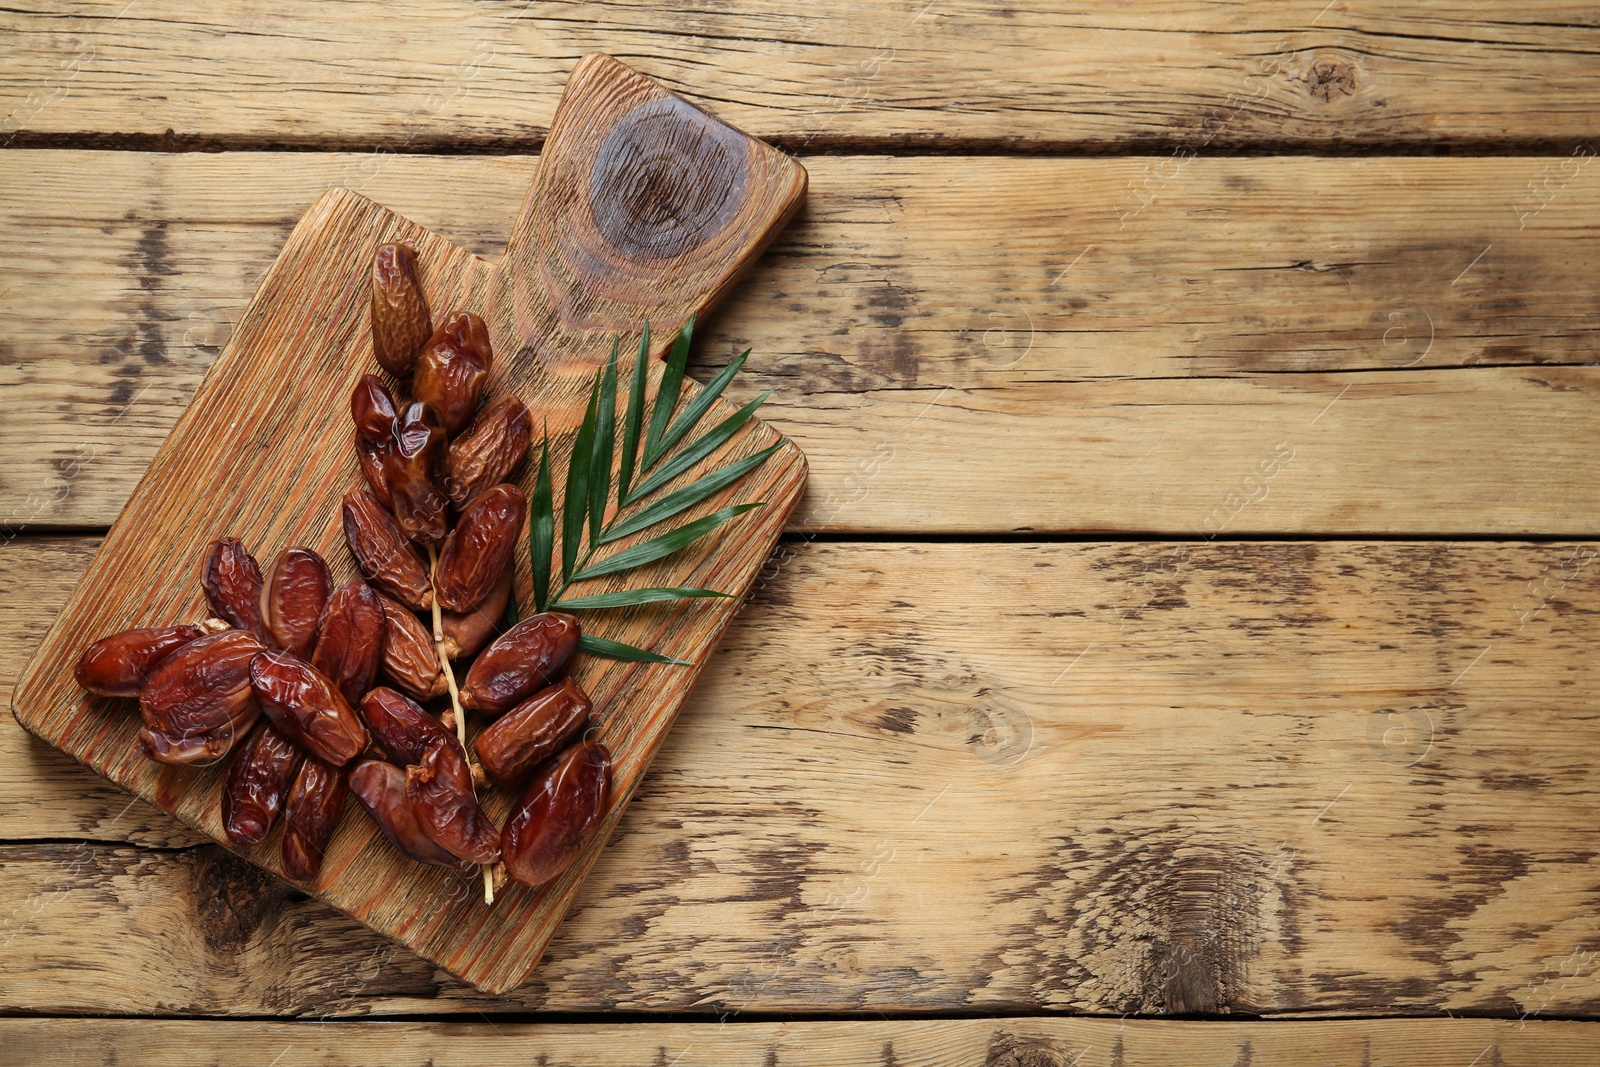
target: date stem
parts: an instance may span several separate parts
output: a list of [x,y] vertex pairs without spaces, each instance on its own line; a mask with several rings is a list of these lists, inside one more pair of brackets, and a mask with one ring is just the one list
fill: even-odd
[[[435,587],[431,598],[433,633],[437,657],[445,677],[451,701],[451,712],[458,741],[467,757],[474,788],[479,782],[484,773],[472,758],[472,752],[467,746],[464,710],[460,702],[459,688],[444,641],[441,604]],[[484,901],[487,906],[494,903],[494,878],[491,866],[485,865],[483,869]],[[434,585],[438,564],[437,547],[428,543],[430,587]]]
[[[444,636],[442,628],[442,611],[436,587],[436,579],[438,563],[438,553],[434,544],[430,543],[427,546],[429,557],[429,582],[433,592],[431,597],[432,603],[431,609],[432,615],[433,637],[437,645],[443,642]],[[449,674],[449,670],[446,666],[446,673]]]

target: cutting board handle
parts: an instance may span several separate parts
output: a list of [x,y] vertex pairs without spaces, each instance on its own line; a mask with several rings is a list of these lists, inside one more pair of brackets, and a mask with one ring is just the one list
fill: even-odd
[[513,331],[521,349],[556,370],[592,366],[605,355],[616,332],[633,333],[648,319],[658,355],[686,319],[715,305],[800,206],[806,190],[807,171],[784,153],[719,121],[657,83],[605,54],[590,54],[578,63],[566,85],[541,156],[537,177],[511,235],[495,291],[498,324]]

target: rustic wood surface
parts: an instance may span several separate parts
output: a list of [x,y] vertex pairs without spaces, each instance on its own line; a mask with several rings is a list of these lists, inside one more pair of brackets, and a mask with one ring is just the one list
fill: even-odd
[[[611,58],[595,55],[578,67],[563,99],[538,179],[502,264],[491,264],[346,189],[325,193],[296,226],[190,406],[160,450],[13,691],[13,713],[29,731],[221,843],[226,760],[203,767],[167,767],[149,760],[134,740],[142,724],[127,699],[88,699],[72,676],[87,636],[205,617],[197,568],[210,539],[235,535],[265,560],[291,544],[312,547],[329,560],[336,586],[358,576],[338,515],[346,489],[360,484],[348,422],[351,387],[372,368],[368,291],[373,251],[388,240],[412,244],[433,317],[470,309],[487,319],[496,355],[485,393],[520,395],[544,422],[560,483],[597,367],[623,331],[649,320],[659,356],[690,317],[713,304],[792,213],[804,189],[804,170],[780,153],[712,120]],[[492,908],[480,899],[477,871],[424,866],[403,857],[371,818],[342,819],[309,891],[482,989],[503,992],[519,985],[535,966],[670,726],[738,601],[701,600],[693,604],[605,613],[597,634],[674,657],[688,666],[585,658],[572,672],[596,706],[597,738],[612,752],[611,804],[577,861],[545,887],[507,884]],[[697,509],[764,503],[758,513],[630,577],[580,585],[579,592],[602,593],[633,584],[708,587],[742,595],[756,577],[804,488],[805,460],[794,445],[754,419],[727,446],[679,476],[680,486],[734,458],[777,447],[768,461]],[[281,875],[279,832],[239,853]],[[498,826],[508,818],[516,793],[498,788],[484,796],[484,808]],[[519,603],[532,602],[528,558],[518,556],[515,585]],[[591,198],[591,174],[605,175],[616,193]],[[531,500],[534,465],[525,463],[519,480]],[[657,533],[649,530],[618,542],[618,552]],[[619,374],[617,390],[626,397],[632,370]],[[709,418],[732,414],[719,400]]]
[[[1572,813],[1596,809],[1600,778],[1588,746],[1600,669],[1586,654],[1600,609],[1593,543],[1242,543],[1025,545],[785,544],[776,569],[729,632],[533,982],[507,998],[484,998],[212,847],[174,836],[149,853],[151,811],[110,790],[85,796],[74,766],[9,731],[4,760],[33,790],[28,803],[0,811],[4,856],[10,997],[31,1010],[271,1014],[419,1012],[419,1000],[488,1010],[950,1010],[1134,1012],[1231,1011],[1593,1013],[1600,1009],[1592,827]],[[6,573],[52,575],[5,592],[0,618],[39,628],[52,613],[89,548],[82,540],[32,539],[0,550]],[[343,962],[381,957],[359,989],[343,990]],[[65,966],[82,979],[66,987],[54,977]]]
[[[857,532],[1135,531],[1169,534],[1468,533],[1596,535],[1587,497],[1571,489],[1600,479],[1593,357],[1600,334],[1597,166],[1519,222],[1527,184],[1560,159],[1199,159],[1187,165],[1139,215],[1127,189],[1156,159],[1042,159],[812,158],[812,201],[704,332],[698,350],[701,376],[747,346],[755,353],[734,388],[737,403],[774,389],[763,415],[808,453],[812,479],[794,529]],[[18,235],[0,269],[0,301],[10,328],[0,340],[0,375],[18,408],[0,426],[0,520],[12,526],[108,525],[187,402],[300,211],[324,189],[343,183],[483,255],[499,258],[536,161],[325,154],[25,152],[0,200],[0,226]],[[1281,441],[1296,461],[1242,510],[1227,499]]]
[[0,11],[0,311],[0,385],[0,699],[62,605],[302,213],[324,190],[347,186],[490,261],[505,254],[564,80],[581,54],[604,48],[803,161],[809,202],[700,332],[692,373],[702,381],[747,344],[756,350],[730,399],[775,390],[763,414],[811,458],[810,489],[750,603],[733,621],[534,982],[486,997],[0,722],[0,1003],[3,1059],[247,1063],[368,1062],[1147,1064],[1592,1064],[1600,1055],[1600,877],[1593,856],[1597,516],[1596,81],[1599,21],[1576,2],[1081,4],[1058,10],[936,2],[664,8],[610,4],[238,5],[199,12],[160,0],[109,0]]
[[753,8],[435,0],[405,6],[337,5],[301,0],[198,12],[176,0],[80,0],[67,4],[8,9],[0,20],[10,62],[2,107],[14,116],[0,134],[22,140],[247,147],[357,142],[401,149],[440,146],[492,149],[536,143],[543,135],[566,72],[585,53],[604,50],[649,68],[673,88],[706,101],[740,129],[796,147],[998,149],[1167,144],[1205,147],[1279,142],[1336,145],[1547,143],[1591,139],[1600,92],[1591,76],[1600,35],[1593,6],[1580,0],[1442,0],[1399,8],[1374,0],[1254,0],[1225,4],[1091,0],[1061,8],[989,6],[954,0],[773,0]]
[[1488,1020],[1237,1022],[1202,1023],[1043,1018],[995,1020],[630,1024],[243,1023],[133,1022],[118,1020],[0,1020],[0,1041],[23,1055],[51,1059],[65,1040],[113,1061],[158,1061],[177,1067],[209,1067],[217,1062],[209,1042],[225,1043],[235,1061],[298,1067],[331,1063],[385,1067],[400,1061],[431,1063],[435,1067],[501,1062],[513,1047],[520,1062],[607,1067],[708,1067],[739,1063],[816,1067],[913,1064],[935,1067],[1115,1067],[1127,1064],[1186,1067],[1202,1064],[1313,1063],[1323,1067],[1357,1067],[1395,1063],[1418,1067],[1455,1067],[1475,1063],[1525,1067],[1580,1061],[1593,1049],[1595,1024],[1579,1022],[1508,1022]]

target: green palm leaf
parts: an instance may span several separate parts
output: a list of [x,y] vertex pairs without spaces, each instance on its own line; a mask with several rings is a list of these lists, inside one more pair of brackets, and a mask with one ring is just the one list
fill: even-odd
[[603,535],[598,543],[605,544],[622,538],[665,520],[696,504],[736,481],[762,463],[781,446],[781,442],[751,456],[720,468],[673,492],[632,517],[611,528]]
[[653,562],[680,550],[734,518],[756,508],[764,506],[764,501],[724,508],[669,532],[631,547],[612,556],[589,565],[573,576],[572,581],[580,581],[635,568]]
[[648,375],[649,325],[646,319],[641,335],[631,380],[623,433],[622,451],[617,482],[617,497],[619,504],[625,499],[631,486],[643,420],[644,398]]
[[750,350],[746,349],[713,378],[695,398],[686,406],[682,414],[673,422],[662,438],[654,455],[647,455],[644,468],[649,469],[690,431],[710,408],[745,363]]
[[591,463],[601,377],[597,375],[584,417],[577,435],[569,464],[562,514],[562,573],[564,581],[571,581],[583,532],[588,500],[588,474]]
[[763,393],[671,457],[643,482],[630,497],[629,503],[647,496],[699,462],[731,438],[749,419],[770,394],[770,390]]
[[691,665],[691,661],[669,657],[620,642],[600,637],[584,632],[579,638],[578,650],[593,655],[625,661],[682,665]]
[[610,357],[599,377],[599,390],[589,475],[589,541],[591,545],[598,543],[606,510],[611,482],[611,469],[615,431],[615,401],[617,356],[620,338],[614,340]]
[[733,594],[700,587],[651,587],[620,591],[559,601],[551,607],[563,610],[595,610],[639,605],[684,599],[713,598],[732,598]]
[[669,354],[659,388],[652,404],[651,416],[645,443],[645,457],[641,469],[648,470],[659,456],[661,438],[666,430],[680,393],[695,321],[693,315],[680,329]]
[[[536,613],[544,611],[549,598],[550,573],[554,535],[554,518],[548,440],[547,435],[542,446],[540,460],[531,505],[531,518],[529,534],[530,557],[535,608]],[[514,597],[508,604],[508,617],[515,612]]]

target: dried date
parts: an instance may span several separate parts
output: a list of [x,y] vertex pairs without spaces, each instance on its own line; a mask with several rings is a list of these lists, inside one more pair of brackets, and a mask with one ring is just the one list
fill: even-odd
[[568,677],[558,684],[542,690],[486,727],[475,740],[474,749],[488,773],[499,781],[514,782],[565,748],[589,723],[592,707],[591,701],[574,679]]
[[598,829],[610,800],[611,760],[608,749],[594,740],[577,743],[541,768],[522,795],[505,826],[502,838],[502,853],[509,875],[521,883],[536,887],[553,880],[570,867]]
[[264,722],[260,722],[234,755],[230,764],[222,796],[222,814],[224,831],[231,842],[240,845],[254,845],[264,839],[277,817],[301,759],[301,750],[288,738]]
[[354,445],[360,470],[370,492],[388,513],[392,508],[393,502],[383,470],[384,457],[392,443],[388,440],[376,443],[355,435]]
[[393,396],[381,379],[374,375],[369,374],[363,376],[353,389],[350,402],[352,418],[359,438],[372,442],[386,442],[393,436],[397,407]]
[[140,711],[144,726],[138,740],[148,755],[159,762],[186,765],[213,763],[224,755],[251,729],[261,711],[250,682],[250,663],[265,648],[253,632],[231,629],[192,640],[160,661],[140,691]]
[[580,633],[579,624],[573,616],[556,612],[545,612],[521,621],[489,645],[474,662],[461,689],[462,706],[493,716],[503,714],[534,693],[562,677],[576,650]]
[[379,760],[367,760],[355,765],[349,776],[350,789],[397,850],[409,858],[422,863],[450,868],[463,866],[462,862],[433,841],[423,829],[406,794],[406,773],[393,765]]
[[417,360],[412,385],[413,396],[437,413],[448,436],[452,438],[462,432],[473,420],[493,359],[487,326],[480,317],[470,312],[461,312],[446,320],[431,336]]
[[420,762],[406,769],[406,795],[424,831],[436,844],[463,860],[479,864],[494,863],[500,858],[500,833],[478,803],[474,791],[469,765],[456,739],[451,736],[437,740],[427,748]]
[[448,531],[447,511],[448,501],[441,488],[445,471],[446,434],[437,414],[425,403],[414,401],[402,408],[395,422],[395,432],[382,457],[383,479],[388,488],[395,522],[402,533],[410,540],[425,544],[440,541]]
[[346,541],[362,572],[373,584],[415,610],[428,610],[432,604],[432,593],[426,565],[399,528],[393,516],[371,494],[353,488],[345,496],[343,506],[343,524]]
[[367,693],[360,703],[358,711],[375,739],[391,757],[404,764],[419,764],[430,745],[442,740],[453,740],[453,736],[441,721],[405,695],[387,687],[378,687]]
[[379,246],[374,259],[371,280],[371,325],[375,358],[384,369],[402,380],[412,374],[419,352],[430,336],[429,310],[418,279],[413,249],[404,244],[390,243]]
[[503,483],[481,494],[469,504],[446,539],[440,552],[434,578],[435,595],[443,608],[456,612],[468,612],[484,599],[507,569],[527,517],[527,501],[520,489]]
[[384,672],[398,687],[415,698],[425,700],[445,693],[448,687],[430,633],[406,607],[389,598],[380,597],[386,621],[386,629],[382,661]]
[[310,663],[336,684],[348,703],[354,706],[371,687],[382,660],[386,631],[386,617],[378,594],[362,581],[352,581],[334,591],[328,600],[318,626],[318,637]]
[[202,582],[211,613],[239,629],[249,631],[261,637],[265,636],[260,610],[263,577],[259,565],[239,539],[228,537],[212,542],[208,550],[203,569]]
[[465,435],[451,440],[448,447],[445,484],[446,492],[454,508],[462,509],[478,494],[504,480],[526,453],[533,429],[532,417],[526,405],[517,397],[507,396],[494,401],[479,412]]
[[[169,655],[210,631],[204,625],[187,625],[139,628],[119,632],[95,642],[80,656],[74,676],[81,687],[96,695],[112,697],[137,697],[142,686],[156,666]],[[227,625],[218,621],[217,626]]]
[[290,653],[280,651],[259,653],[250,663],[250,679],[263,712],[276,728],[307,749],[309,753],[336,766],[342,766],[363,752],[369,740],[366,730],[335,684],[309,664]]
[[285,873],[291,879],[304,882],[315,879],[323,863],[327,846],[340,821],[349,791],[344,770],[308,754],[295,779],[284,811],[285,829],[281,844],[281,856]]
[[509,565],[488,595],[468,613],[444,612],[442,618],[443,645],[446,656],[453,660],[474,655],[498,633],[512,590],[512,573]]
[[292,546],[280,554],[263,588],[261,599],[261,617],[266,636],[278,647],[305,658],[309,655],[317,638],[318,624],[332,589],[331,577],[323,558],[312,549]]

